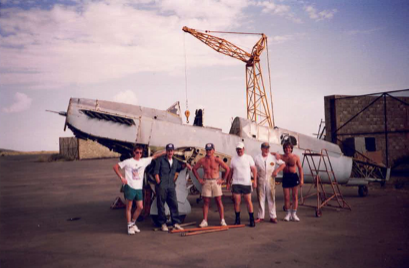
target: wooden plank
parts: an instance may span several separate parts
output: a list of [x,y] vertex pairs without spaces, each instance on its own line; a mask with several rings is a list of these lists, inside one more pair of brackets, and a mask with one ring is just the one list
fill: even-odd
[[223,229],[236,228],[245,227],[245,225],[243,224],[241,225],[237,225],[219,226],[214,226],[199,228],[192,228],[181,230],[171,230],[170,233],[175,233],[192,232],[198,231],[213,230]]
[[[218,228],[220,229],[208,230],[192,232],[189,232],[181,233],[181,236],[185,237],[186,236],[190,236],[204,234],[210,233],[224,231],[226,231],[230,228]],[[225,225],[224,227],[226,227]]]

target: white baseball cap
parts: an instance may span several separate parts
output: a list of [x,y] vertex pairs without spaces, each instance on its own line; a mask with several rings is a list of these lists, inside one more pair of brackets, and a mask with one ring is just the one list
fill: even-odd
[[236,147],[237,148],[243,149],[244,147],[244,143],[243,142],[239,142]]

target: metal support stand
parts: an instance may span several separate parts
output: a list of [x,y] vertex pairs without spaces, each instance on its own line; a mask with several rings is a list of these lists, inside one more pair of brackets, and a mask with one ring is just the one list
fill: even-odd
[[[310,150],[306,149],[304,153],[302,164],[307,163],[311,174],[304,174],[304,176],[311,176],[314,182],[309,189],[304,198],[302,190],[300,204],[306,206],[314,207],[316,210],[316,217],[320,217],[322,214],[322,208],[325,206],[329,206],[339,208],[347,209],[351,210],[351,208],[346,202],[343,197],[336,179],[328,153],[326,149],[321,150],[321,153],[314,153]],[[304,200],[312,196],[316,196],[317,206],[306,205]],[[324,185],[331,185],[332,192],[326,193]],[[338,206],[332,206],[329,202],[334,199],[338,202]],[[318,159],[318,165],[317,162],[317,157]]]

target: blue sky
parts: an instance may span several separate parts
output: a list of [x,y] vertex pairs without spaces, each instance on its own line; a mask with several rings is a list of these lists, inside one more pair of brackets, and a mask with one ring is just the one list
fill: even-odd
[[[58,150],[58,137],[73,135],[70,131],[63,132],[64,118],[44,110],[65,111],[70,97],[89,98],[125,102],[164,110],[176,101],[180,101],[183,113],[186,108],[186,87],[189,108],[192,113],[198,108],[205,108],[204,125],[221,128],[228,133],[232,116],[246,117],[245,98],[245,67],[242,62],[217,53],[181,30],[183,26],[204,30],[248,32],[264,32],[268,37],[268,50],[271,72],[275,122],[277,126],[310,135],[318,130],[318,126],[324,115],[324,95],[356,95],[409,88],[409,1],[388,0],[298,1],[294,0],[256,1],[237,0],[179,1],[124,0],[88,1],[75,0],[69,1],[24,1],[0,0],[0,148],[28,151],[39,150]],[[258,36],[217,34],[248,51],[258,41]],[[262,54],[263,75],[268,86],[267,51]]]

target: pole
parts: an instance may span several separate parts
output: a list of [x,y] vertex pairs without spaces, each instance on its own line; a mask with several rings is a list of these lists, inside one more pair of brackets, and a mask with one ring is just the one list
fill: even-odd
[[387,110],[386,97],[386,93],[383,94],[384,106],[384,126],[385,144],[385,150],[386,162],[386,166],[389,167],[388,152],[388,140],[387,123]]

